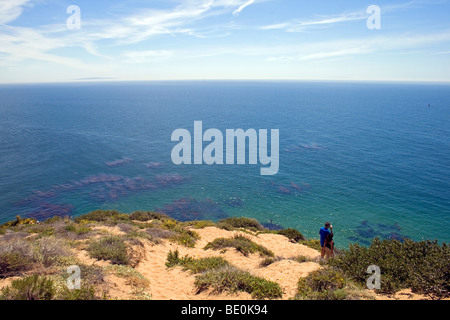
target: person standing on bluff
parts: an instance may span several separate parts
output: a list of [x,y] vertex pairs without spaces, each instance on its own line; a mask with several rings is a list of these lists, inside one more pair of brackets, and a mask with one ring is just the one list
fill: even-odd
[[329,222],[325,222],[325,227],[322,227],[319,231],[320,238],[321,252],[321,258],[323,258],[325,254],[325,240],[329,234],[333,235],[332,226]]

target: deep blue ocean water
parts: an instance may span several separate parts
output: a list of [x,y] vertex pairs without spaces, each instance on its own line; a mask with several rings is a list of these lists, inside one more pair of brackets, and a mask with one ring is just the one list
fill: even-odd
[[[182,220],[206,219],[215,220],[229,216],[247,216],[256,218],[272,228],[290,227],[300,229],[307,237],[317,237],[319,229],[326,220],[333,224],[337,246],[344,247],[350,242],[369,243],[373,237],[450,240],[446,225],[450,220],[450,86],[434,84],[412,84],[321,82],[295,82],[207,81],[172,82],[91,83],[24,85],[0,85],[0,223],[13,219],[17,215],[44,218],[57,214],[75,216],[97,209],[114,209],[129,213],[136,210],[157,210]],[[204,130],[215,127],[225,133],[225,129],[280,129],[280,169],[276,176],[260,176],[260,165],[174,165],[171,160],[171,150],[176,143],[170,141],[174,129],[185,128],[192,132],[195,120],[202,120]]]

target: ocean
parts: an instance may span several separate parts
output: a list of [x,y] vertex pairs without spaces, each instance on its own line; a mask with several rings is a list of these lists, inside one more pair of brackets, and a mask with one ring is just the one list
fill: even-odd
[[[343,248],[354,242],[368,244],[375,238],[450,241],[446,226],[450,219],[450,86],[441,84],[263,81],[163,81],[159,82],[105,82],[89,83],[0,85],[0,224],[13,219],[18,215],[42,220],[54,215],[77,216],[96,209],[113,209],[128,213],[138,210],[156,210],[181,220],[216,220],[231,216],[246,216],[256,218],[269,228],[296,228],[309,238],[318,238],[318,230],[327,220],[333,224],[336,246]],[[193,132],[194,121],[202,121],[204,129],[279,129],[279,172],[275,175],[260,175],[261,165],[174,165],[170,153],[176,142],[171,141],[171,133],[180,127]]]

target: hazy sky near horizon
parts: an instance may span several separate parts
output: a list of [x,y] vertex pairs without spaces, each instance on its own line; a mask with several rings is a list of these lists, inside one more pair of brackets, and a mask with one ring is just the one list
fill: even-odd
[[[393,0],[350,1],[252,0],[72,0],[0,0],[0,83],[16,83],[97,80],[241,79],[360,80],[379,81],[450,81],[450,0]],[[366,22],[371,15],[367,10],[372,4],[381,8],[381,29],[369,29]],[[66,11],[71,4],[80,7],[80,29],[70,29],[66,21],[74,13]]]

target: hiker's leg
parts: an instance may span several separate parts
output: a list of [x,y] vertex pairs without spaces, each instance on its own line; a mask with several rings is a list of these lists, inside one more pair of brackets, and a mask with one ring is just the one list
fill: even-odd
[[325,259],[328,260],[330,258],[331,254],[331,250],[329,248],[325,248]]

